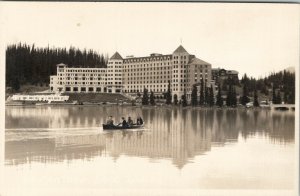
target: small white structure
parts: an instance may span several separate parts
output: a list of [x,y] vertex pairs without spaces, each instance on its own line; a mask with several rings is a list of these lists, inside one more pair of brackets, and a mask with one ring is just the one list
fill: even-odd
[[13,95],[12,98],[13,101],[39,101],[56,102],[61,102],[69,100],[69,96],[63,96],[58,94],[54,94],[38,95],[26,95],[16,94],[18,95]]

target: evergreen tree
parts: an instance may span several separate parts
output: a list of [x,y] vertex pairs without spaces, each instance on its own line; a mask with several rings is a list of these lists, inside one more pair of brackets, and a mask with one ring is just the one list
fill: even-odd
[[166,95],[166,104],[169,104],[167,105],[171,104],[172,97],[171,92],[171,85],[169,80],[168,83],[168,87]]
[[240,100],[240,103],[245,106],[249,101],[250,103],[250,98],[248,96],[248,89],[247,84],[249,83],[245,82],[244,81],[243,90],[243,94]]
[[221,95],[221,90],[220,87],[218,91],[216,105],[220,107],[224,106],[223,105],[223,99]]
[[192,106],[196,106],[198,102],[197,101],[197,89],[196,85],[193,85],[193,87],[191,95],[191,102]]
[[67,50],[66,48],[49,48],[49,46],[42,48],[37,48],[34,44],[30,46],[26,44],[19,43],[7,46],[6,51],[6,85],[12,85],[14,78],[17,77],[20,85],[27,84],[33,84],[35,85],[49,83],[49,76],[56,74],[56,64],[63,63],[73,67],[83,66],[84,67],[106,67],[107,59],[102,56],[91,50],[87,52],[83,52],[78,49],[71,47]]
[[214,106],[214,96],[213,89],[213,85],[211,85],[209,93],[209,103],[210,107]]
[[205,97],[204,101],[205,105],[208,105],[209,104],[209,100],[210,94],[209,96],[209,91],[208,86],[207,88],[205,84],[205,96],[203,97]]
[[176,106],[178,103],[178,98],[177,94],[174,94],[173,99],[175,100],[173,101]]
[[18,91],[20,89],[20,85],[19,80],[16,76],[12,81],[12,82],[11,86],[13,90]]
[[232,106],[232,87],[233,86],[229,85],[229,89],[227,93],[226,102],[226,104],[229,108],[229,106]]
[[281,104],[282,102],[280,91],[281,90],[278,90],[277,94],[276,98],[277,96],[276,101],[277,99],[277,104]]
[[285,90],[284,89],[283,99],[284,103],[288,103],[289,95],[289,93]]
[[149,100],[148,91],[146,88],[144,88],[142,100],[142,105],[148,105],[149,104]]
[[272,102],[273,104],[277,104],[278,103],[275,89],[275,87],[273,84],[272,93]]
[[203,77],[201,81],[200,92],[200,99],[199,103],[202,107],[204,104],[204,84]]
[[258,100],[257,91],[255,87],[254,94],[254,99],[253,106],[255,107],[259,107],[259,104]]
[[234,107],[238,106],[237,105],[237,100],[236,89],[234,85],[232,88],[231,101],[231,105]]
[[186,92],[184,89],[184,94],[182,96],[182,101],[181,102],[183,107],[186,107],[187,105]]
[[151,105],[155,105],[155,102],[154,95],[153,91],[151,91],[150,96],[150,103]]

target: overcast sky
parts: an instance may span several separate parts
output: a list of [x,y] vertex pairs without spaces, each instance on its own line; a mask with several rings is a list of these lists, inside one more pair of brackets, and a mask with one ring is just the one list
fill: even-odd
[[239,71],[240,76],[245,73],[257,77],[292,66],[298,66],[299,60],[299,5],[293,4],[261,4],[183,3],[62,3],[58,2],[48,3],[1,2],[0,6],[2,43],[9,44],[20,42],[34,43],[38,46],[47,46],[66,47],[73,46],[81,48],[93,49],[101,53],[107,53],[111,55],[117,50],[124,58],[128,55],[141,56],[146,56],[154,52],[165,54],[171,54],[181,43],[189,53],[194,54],[199,58],[212,64],[213,68],[220,67]]

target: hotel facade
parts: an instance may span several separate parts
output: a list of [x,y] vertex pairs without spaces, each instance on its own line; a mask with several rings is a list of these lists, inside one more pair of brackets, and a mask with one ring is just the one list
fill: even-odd
[[142,94],[145,87],[149,92],[153,91],[155,95],[161,95],[167,91],[169,82],[170,83],[172,95],[177,94],[179,100],[185,91],[188,100],[190,98],[193,85],[200,85],[202,78],[207,87],[215,86],[211,74],[211,64],[204,61],[189,53],[181,45],[171,54],[166,55],[155,53],[145,57],[129,57],[123,58],[117,51],[108,61],[107,68],[75,68],[62,64],[57,64],[57,75],[50,76],[50,88],[51,92],[60,93],[60,92],[69,93],[124,93],[132,96],[136,96],[138,92]]

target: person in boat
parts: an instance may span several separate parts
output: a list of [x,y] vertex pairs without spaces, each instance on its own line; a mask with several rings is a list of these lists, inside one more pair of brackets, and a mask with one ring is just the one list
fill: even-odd
[[137,121],[137,125],[142,125],[143,124],[143,120],[138,114]]
[[131,126],[134,124],[133,121],[129,115],[127,123],[130,127]]
[[109,116],[109,118],[106,123],[108,125],[114,126],[112,125],[114,125],[113,122],[114,124],[112,117],[113,116]]
[[118,124],[118,126],[122,125],[123,128],[128,128],[128,125],[124,117],[120,118],[122,119],[122,122]]

